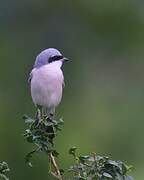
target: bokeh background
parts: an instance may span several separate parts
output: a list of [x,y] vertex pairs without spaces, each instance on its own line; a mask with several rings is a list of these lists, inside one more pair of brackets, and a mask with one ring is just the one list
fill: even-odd
[[35,108],[31,100],[27,79],[37,54],[42,50],[49,47],[55,47],[62,51],[65,56],[72,60],[63,66],[66,86],[64,92],[63,100],[57,111],[58,116],[64,118],[65,124],[64,128],[57,138],[56,142],[57,150],[61,153],[59,160],[62,168],[68,168],[71,163],[73,163],[72,159],[68,154],[68,149],[72,146],[77,146],[81,154],[87,154],[94,151],[98,154],[103,155],[107,155],[114,159],[119,159],[133,165],[135,169],[132,174],[136,180],[144,180],[144,170],[143,166],[144,162],[144,89],[144,0],[75,0],[71,1],[41,0],[1,0],[0,3],[0,160],[4,160],[8,162],[11,169],[9,176],[12,180],[44,180],[53,178],[48,176],[47,158],[43,155],[34,157],[33,161],[34,165],[32,169],[26,166],[24,160],[25,154],[33,148],[32,145],[27,143],[24,139],[22,135],[26,127],[22,119],[24,113],[34,116]]

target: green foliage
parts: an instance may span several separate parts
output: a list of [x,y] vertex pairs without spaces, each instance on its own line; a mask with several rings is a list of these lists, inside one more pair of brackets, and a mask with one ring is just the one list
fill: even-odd
[[10,170],[7,163],[3,161],[4,162],[0,162],[0,180],[8,180],[10,179],[6,177],[8,176],[4,175],[9,171],[10,171]]
[[60,131],[63,124],[64,123],[62,119],[55,119],[54,117],[46,118],[48,117],[43,117],[43,118],[38,120],[38,121],[35,119],[33,119],[26,115],[24,115],[23,118],[24,119],[26,124],[28,124],[28,129],[25,130],[24,137],[26,138],[27,142],[32,143],[35,145],[35,149],[27,154],[25,158],[26,162],[31,166],[32,166],[31,159],[34,153],[46,153],[48,156],[51,152],[53,156],[57,157],[59,154],[56,150],[54,146],[54,139],[56,136],[58,131]]
[[[61,180],[65,177],[61,177],[64,173],[63,169],[59,169],[55,160],[55,159],[59,154],[55,148],[54,143],[54,139],[56,136],[58,131],[60,131],[64,123],[62,119],[57,119],[52,116],[53,117],[45,117],[45,116],[41,118],[41,114],[40,116],[33,119],[26,115],[22,118],[24,118],[26,124],[28,124],[28,129],[25,130],[24,138],[25,137],[27,141],[27,142],[32,143],[35,145],[35,149],[27,154],[25,158],[26,161],[32,168],[31,159],[34,153],[45,153],[49,158],[50,170],[49,172],[55,177],[60,180]],[[107,157],[103,156],[99,156],[94,153],[91,155],[77,155],[77,147],[73,147],[69,149],[69,154],[73,156],[75,160],[75,164],[70,167],[68,171],[71,172],[70,177],[70,179],[75,180],[132,180],[132,177],[127,174],[131,169],[131,166],[127,166],[126,164],[121,161],[116,161],[112,160]]]
[[132,180],[133,178],[127,174],[131,169],[133,167],[127,165],[121,161],[116,161],[112,160],[107,157],[103,156],[99,156],[94,153],[92,155],[78,156],[77,157],[76,151],[76,147],[74,147],[69,150],[69,154],[73,155],[73,156],[76,161],[76,163],[72,166],[70,167],[69,172],[70,170],[73,174],[73,179],[76,180]]

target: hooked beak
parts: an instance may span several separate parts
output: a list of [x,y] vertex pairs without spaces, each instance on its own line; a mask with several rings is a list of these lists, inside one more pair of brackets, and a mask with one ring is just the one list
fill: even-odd
[[68,62],[70,60],[68,58],[64,57],[62,60],[62,62]]

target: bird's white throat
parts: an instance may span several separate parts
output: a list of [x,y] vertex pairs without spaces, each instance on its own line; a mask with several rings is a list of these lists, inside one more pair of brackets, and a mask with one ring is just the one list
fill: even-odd
[[55,61],[48,64],[46,65],[53,68],[61,68],[63,62],[60,60],[59,61]]

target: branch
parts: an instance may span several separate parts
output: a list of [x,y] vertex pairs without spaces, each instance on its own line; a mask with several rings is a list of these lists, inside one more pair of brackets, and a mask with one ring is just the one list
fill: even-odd
[[52,165],[55,172],[52,172],[51,170],[51,174],[55,177],[60,180],[62,180],[62,177],[58,166],[53,155],[52,154],[51,152],[49,155],[50,161],[50,162]]

